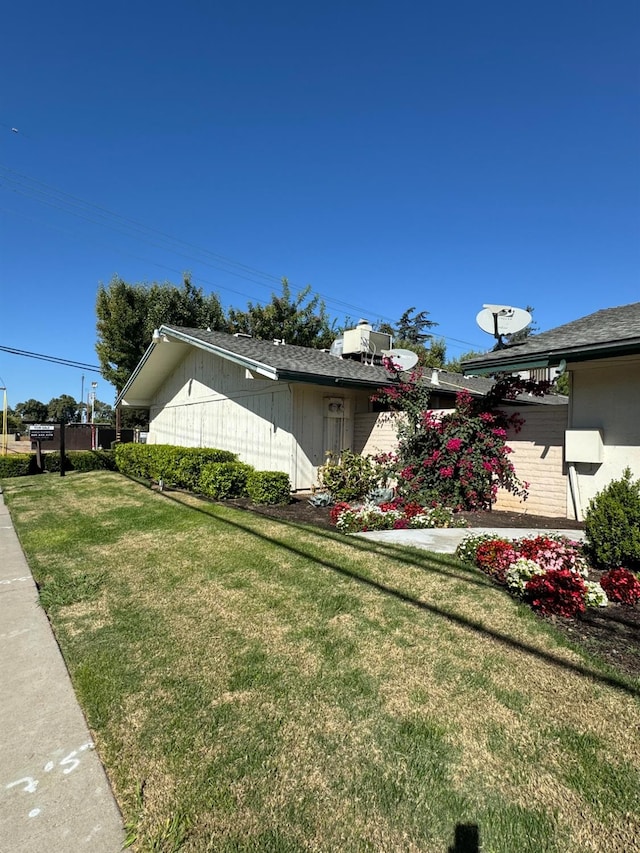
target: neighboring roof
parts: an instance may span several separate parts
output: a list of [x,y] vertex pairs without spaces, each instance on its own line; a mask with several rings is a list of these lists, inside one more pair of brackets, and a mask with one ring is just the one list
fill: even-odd
[[[122,404],[132,407],[149,407],[159,387],[172,370],[182,361],[192,346],[217,355],[250,371],[256,376],[279,381],[304,382],[335,387],[347,386],[372,390],[393,383],[393,376],[383,366],[366,364],[356,360],[336,357],[323,350],[278,343],[213,331],[163,325],[160,329],[116,401],[116,405]],[[465,388],[475,395],[484,394],[492,387],[492,380],[479,377],[469,377],[441,370],[425,369],[424,381],[439,392],[454,394]]]
[[530,337],[521,342],[464,362],[462,367],[465,374],[477,374],[521,370],[538,367],[557,366],[563,360],[575,362],[593,360],[631,354],[640,353],[640,302],[618,307],[604,309],[569,323]]

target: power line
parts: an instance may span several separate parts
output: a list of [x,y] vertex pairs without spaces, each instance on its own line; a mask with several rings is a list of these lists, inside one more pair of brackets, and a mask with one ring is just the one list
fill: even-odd
[[32,358],[61,365],[83,370],[101,373],[101,368],[97,366],[60,357],[52,356],[14,348],[10,347],[0,346],[0,351],[15,355]]
[[[22,174],[0,163],[0,187],[49,207],[157,248],[245,280],[253,284],[273,290],[273,285],[281,281],[277,276],[201,247],[82,199],[30,176]],[[361,316],[370,315],[384,321],[395,322],[389,317],[326,295],[312,289],[311,293],[326,303],[355,312]],[[198,277],[201,281],[219,290],[225,290],[250,299],[250,295],[218,283]],[[131,256],[179,274],[183,272],[163,264],[145,259],[131,253],[126,253]],[[473,347],[477,345],[441,334],[445,340]]]

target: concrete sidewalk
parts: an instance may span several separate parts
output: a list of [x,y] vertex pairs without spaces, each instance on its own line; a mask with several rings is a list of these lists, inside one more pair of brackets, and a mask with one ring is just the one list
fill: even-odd
[[491,533],[503,538],[514,539],[547,535],[551,533],[565,536],[573,540],[582,541],[584,537],[584,531],[580,530],[549,529],[491,528],[448,528],[446,529],[427,529],[374,531],[354,534],[363,538],[386,543],[417,547],[439,553],[454,553],[459,543],[468,536],[486,533]]
[[8,511],[0,495],[0,853],[58,853],[87,850],[97,853],[116,853],[122,849],[124,834],[121,816],[72,687],[68,673],[47,618],[38,601],[37,590],[12,524]]

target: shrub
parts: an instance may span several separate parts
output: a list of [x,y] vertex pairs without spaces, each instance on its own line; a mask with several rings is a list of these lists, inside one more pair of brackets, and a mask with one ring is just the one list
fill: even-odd
[[223,500],[231,498],[243,497],[247,495],[247,482],[249,474],[254,470],[250,465],[239,462],[213,462],[204,466],[201,472],[198,489],[203,495],[218,500]]
[[30,454],[15,454],[4,456],[0,456],[0,478],[8,478],[33,475],[39,473],[36,461],[36,454],[28,453]]
[[630,468],[626,468],[621,479],[613,481],[590,501],[585,518],[585,526],[588,553],[596,568],[611,569],[621,566],[626,566],[634,571],[640,568],[640,481],[632,481]]
[[378,477],[376,466],[371,458],[354,453],[348,450],[344,450],[338,463],[332,462],[330,457],[326,464],[320,467],[318,474],[321,486],[329,491],[334,501],[356,501],[364,499],[377,485]]
[[276,471],[252,471],[247,475],[246,490],[249,497],[254,504],[267,505],[285,504],[290,502],[291,484],[287,473]]
[[567,569],[550,570],[540,575],[535,575],[526,583],[525,592],[525,598],[534,609],[545,615],[555,614],[568,618],[572,618],[584,612],[586,605],[585,601],[587,590],[584,579],[578,574]]
[[194,491],[198,489],[200,476],[203,467],[210,463],[234,462],[238,458],[233,452],[211,448],[190,448],[167,445],[151,445],[134,443],[118,444],[115,449],[117,468],[125,475],[156,481],[162,480],[169,485]]
[[[116,470],[115,452],[110,450],[82,450],[65,452],[65,471],[87,472],[98,470]],[[43,454],[45,470],[52,473],[60,472],[61,464],[61,455],[57,450]]]
[[605,591],[609,599],[629,605],[633,605],[640,601],[640,581],[636,575],[627,569],[621,567],[610,570],[601,577],[600,584]]

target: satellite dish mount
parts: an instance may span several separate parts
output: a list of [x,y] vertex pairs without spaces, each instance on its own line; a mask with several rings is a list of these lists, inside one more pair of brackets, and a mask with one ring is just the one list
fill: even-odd
[[505,344],[502,338],[506,335],[513,334],[523,329],[532,322],[532,316],[528,310],[503,305],[483,304],[483,310],[479,312],[476,318],[476,322],[482,330],[494,336],[497,341],[496,349],[503,349]]

